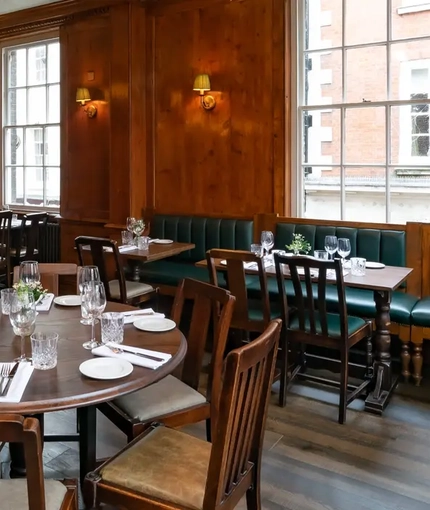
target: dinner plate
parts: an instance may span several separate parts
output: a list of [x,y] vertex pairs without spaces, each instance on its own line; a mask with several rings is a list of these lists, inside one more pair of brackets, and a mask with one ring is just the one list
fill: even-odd
[[66,295],[62,296],[58,296],[54,298],[54,303],[61,306],[81,306],[81,297],[78,295]]
[[171,244],[175,241],[168,239],[158,239],[151,241],[155,244]]
[[133,365],[127,361],[122,359],[103,357],[90,359],[80,364],[79,371],[84,375],[90,378],[105,380],[117,379],[122,378],[130,374],[133,370]]
[[139,319],[133,322],[134,326],[138,329],[149,332],[163,332],[172,330],[176,327],[176,323],[169,319],[157,317],[149,318]]
[[385,264],[377,262],[367,261],[366,262],[366,268],[375,269],[380,269],[385,268]]

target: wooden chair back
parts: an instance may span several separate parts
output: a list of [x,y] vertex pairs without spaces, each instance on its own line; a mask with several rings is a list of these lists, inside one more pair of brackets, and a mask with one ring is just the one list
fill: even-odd
[[[212,317],[212,312],[216,308],[219,314],[213,326],[214,330],[212,353],[209,369],[207,389],[206,395],[212,406],[211,394],[219,394],[224,354],[235,302],[235,297],[227,290],[199,281],[187,278],[182,281],[177,290],[174,301],[171,315],[176,324],[180,324],[186,302],[191,303],[192,309],[190,325],[187,337],[187,352],[183,362],[181,380],[194,389],[198,390],[199,382],[202,369],[205,346]],[[215,413],[217,403],[213,403]],[[211,408],[211,417],[213,413]]]
[[[335,285],[337,293],[337,309],[340,319],[340,338],[347,340],[348,336],[348,325],[343,274],[340,260],[321,260],[304,256],[286,256],[276,253],[274,257],[278,286],[279,295],[281,299],[284,324],[288,327],[289,323],[289,309],[284,286],[285,276],[289,274],[294,287],[294,313],[298,320],[300,332],[295,332],[296,340],[315,344],[329,346],[328,321],[326,301],[327,286]],[[327,281],[327,273],[331,271],[331,283]]]
[[[248,331],[264,331],[270,321],[270,305],[268,292],[266,275],[263,264],[263,259],[248,251],[216,249],[207,250],[206,257],[209,272],[210,282],[214,285],[218,286],[218,279],[216,267],[216,260],[226,260],[226,276],[227,286],[229,290],[236,298],[236,302],[231,327]],[[246,275],[244,263],[255,263],[258,269],[258,274],[260,289],[260,299],[263,321],[250,320],[249,315],[249,301],[246,280]]]
[[[76,264],[68,263],[39,263],[39,269],[41,277],[41,282],[44,288],[48,289],[48,291],[58,295],[59,293],[59,276],[65,275],[78,277],[80,268]],[[13,283],[17,283],[19,280],[19,270],[20,266],[15,266],[13,272]],[[79,291],[78,281],[76,283],[76,289],[78,295]]]
[[6,274],[6,282],[8,287],[10,286],[11,274],[11,264],[10,260],[11,256],[11,235],[12,215],[12,211],[7,210],[3,211],[0,211],[0,274]]
[[[16,247],[16,256],[19,261],[26,260],[39,260],[40,249],[39,251],[40,239],[45,231],[48,218],[48,213],[44,212],[42,213],[32,213],[26,214],[21,217],[21,224],[18,244]],[[25,254],[21,255],[21,250],[25,248]]]
[[[110,293],[109,280],[117,279],[119,283],[120,297],[120,302],[127,303],[126,280],[120,258],[117,242],[111,239],[86,236],[80,236],[75,239],[75,245],[78,253],[79,265],[84,266],[85,253],[89,254],[92,264],[99,268],[100,278],[104,285],[107,301],[118,301],[118,299],[113,299]],[[111,261],[113,256],[115,274],[111,276],[111,267],[109,263],[108,256]]]
[[268,327],[257,339],[246,345],[230,352],[225,360],[223,383],[219,398],[222,403],[215,418],[216,423],[212,449],[209,465],[203,508],[207,509],[226,508],[233,508],[260,475],[260,470],[264,431],[282,321],[278,319],[271,322]]

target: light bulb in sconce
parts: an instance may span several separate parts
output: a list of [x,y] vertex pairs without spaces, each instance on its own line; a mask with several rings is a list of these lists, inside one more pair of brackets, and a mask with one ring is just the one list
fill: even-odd
[[195,77],[193,88],[194,91],[199,91],[201,98],[201,104],[204,109],[208,110],[212,110],[216,105],[216,101],[212,95],[205,95],[205,92],[211,91],[210,77],[206,74],[200,74]]
[[[91,97],[88,88],[83,87],[79,87],[78,89],[77,87],[76,98],[76,102],[80,103],[83,108],[87,102],[91,101]],[[93,105],[88,105],[84,110],[84,111],[90,119],[91,118],[95,117],[97,114],[97,108]]]

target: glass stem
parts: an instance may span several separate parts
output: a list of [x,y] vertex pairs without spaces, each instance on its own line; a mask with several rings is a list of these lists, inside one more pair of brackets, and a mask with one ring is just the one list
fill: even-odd
[[92,315],[91,320],[91,342],[95,342],[95,317],[96,316]]
[[21,359],[25,359],[25,336],[21,335],[21,345],[20,343],[21,349],[21,353],[20,357]]

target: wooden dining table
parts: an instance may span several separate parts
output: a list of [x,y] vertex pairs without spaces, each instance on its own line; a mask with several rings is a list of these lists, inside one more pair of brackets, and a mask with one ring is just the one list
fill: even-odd
[[[393,374],[391,360],[390,308],[392,293],[401,286],[412,272],[413,268],[390,266],[386,266],[376,269],[367,268],[364,276],[353,276],[348,268],[344,278],[345,286],[373,291],[376,311],[375,316],[375,331],[374,335],[375,345],[375,358],[372,389],[365,401],[365,411],[381,414],[388,403],[393,391],[397,384],[398,378]],[[270,265],[265,268],[267,276],[276,277],[275,265]],[[213,260],[217,271],[226,271],[226,266],[218,259]],[[196,263],[197,267],[208,267],[205,259]],[[258,274],[255,269],[245,269],[246,274]],[[289,274],[285,272],[285,278],[289,278]]]
[[[124,326],[124,344],[172,354],[171,359],[156,370],[135,366],[131,374],[123,378],[111,380],[101,380],[91,379],[81,374],[79,367],[82,362],[95,357],[90,351],[83,348],[82,343],[90,339],[91,327],[80,324],[81,308],[60,306],[53,304],[49,312],[41,312],[37,315],[35,331],[54,332],[59,333],[58,352],[58,360],[56,368],[44,371],[35,369],[19,403],[0,402],[0,413],[14,413],[26,415],[38,415],[54,411],[74,408],[78,410],[79,433],[78,433],[81,479],[96,467],[96,405],[144,388],[160,380],[173,371],[183,361],[187,348],[186,339],[178,328],[162,333],[150,333],[139,330],[131,324]],[[0,315],[0,362],[10,362],[20,354],[20,338],[14,335],[8,316]],[[108,303],[105,311],[125,311],[134,309],[129,306],[116,303]],[[12,458],[11,469],[18,473],[22,468],[22,459],[18,453]],[[27,337],[26,352],[28,356],[31,351],[30,341]],[[96,325],[96,338],[100,340],[100,326]],[[71,440],[64,436],[56,440]],[[12,457],[14,448],[10,448]]]

